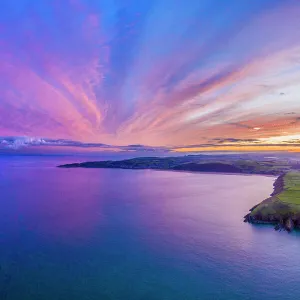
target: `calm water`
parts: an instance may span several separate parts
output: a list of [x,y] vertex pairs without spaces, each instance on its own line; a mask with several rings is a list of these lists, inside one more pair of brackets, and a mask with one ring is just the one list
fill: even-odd
[[53,166],[71,159],[22,157],[18,158],[0,158],[0,183],[1,187],[0,208],[0,300],[7,300],[89,300],[126,299],[130,300],[249,299],[254,300],[281,299],[300,299],[300,234],[294,233],[276,232],[268,226],[256,227],[243,223],[242,218],[252,206],[270,194],[274,177],[183,173],[177,172],[86,169],[58,169]]

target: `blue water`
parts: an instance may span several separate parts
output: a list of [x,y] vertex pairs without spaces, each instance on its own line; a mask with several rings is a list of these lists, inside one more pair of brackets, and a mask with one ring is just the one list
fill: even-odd
[[73,158],[0,157],[0,300],[7,300],[100,300],[141,300],[238,299],[265,300],[300,299],[300,233],[275,232],[270,226],[252,226],[241,221],[250,207],[264,199],[272,191],[273,177],[185,173],[181,172],[90,169],[57,169],[54,165],[77,160]]

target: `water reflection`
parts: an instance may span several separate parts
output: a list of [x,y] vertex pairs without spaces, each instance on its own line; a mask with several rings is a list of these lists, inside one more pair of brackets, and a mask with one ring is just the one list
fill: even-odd
[[[41,170],[36,168],[27,168],[20,172],[19,169],[5,169],[6,179],[5,197],[11,201],[5,201],[1,210],[4,215],[6,211],[7,224],[10,228],[4,229],[15,235],[20,234],[19,230],[24,234],[35,234],[39,235],[63,238],[87,238],[93,234],[95,227],[100,225],[104,217],[101,207],[103,200],[102,174],[98,172],[91,176],[91,172],[85,172],[88,170],[65,170],[59,172],[54,168],[45,169]],[[14,223],[14,232],[10,232]]]
[[253,300],[268,299],[298,299],[300,294],[296,280],[300,275],[298,260],[299,238],[296,233],[275,232],[267,227],[257,227],[242,223],[242,218],[249,208],[267,196],[272,189],[273,178],[269,177],[202,174],[192,174],[177,172],[83,169],[59,169],[52,167],[48,160],[45,165],[35,164],[26,158],[22,167],[1,162],[0,185],[2,193],[0,200],[0,267],[0,299],[19,300],[76,299],[80,300],[101,299],[165,299],[169,300],[194,299],[249,299]]

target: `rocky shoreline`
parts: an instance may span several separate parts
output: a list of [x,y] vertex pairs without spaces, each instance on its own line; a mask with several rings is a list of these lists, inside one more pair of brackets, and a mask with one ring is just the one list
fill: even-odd
[[250,209],[248,214],[244,216],[244,222],[255,224],[270,224],[274,225],[274,229],[279,231],[284,230],[288,232],[292,232],[296,228],[300,228],[300,206],[295,212],[295,206],[288,203],[282,202],[278,197],[281,193],[285,191],[285,187],[284,180],[286,174],[281,174],[275,181],[273,185],[274,189],[270,197],[261,202]]

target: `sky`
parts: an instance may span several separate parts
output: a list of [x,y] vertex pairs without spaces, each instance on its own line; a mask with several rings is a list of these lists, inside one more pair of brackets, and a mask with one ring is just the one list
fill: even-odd
[[219,151],[262,151],[267,150],[300,151],[300,0],[161,0],[1,0],[0,5],[0,149],[24,152],[24,148],[57,149],[67,147],[92,151],[164,151],[168,152]]

